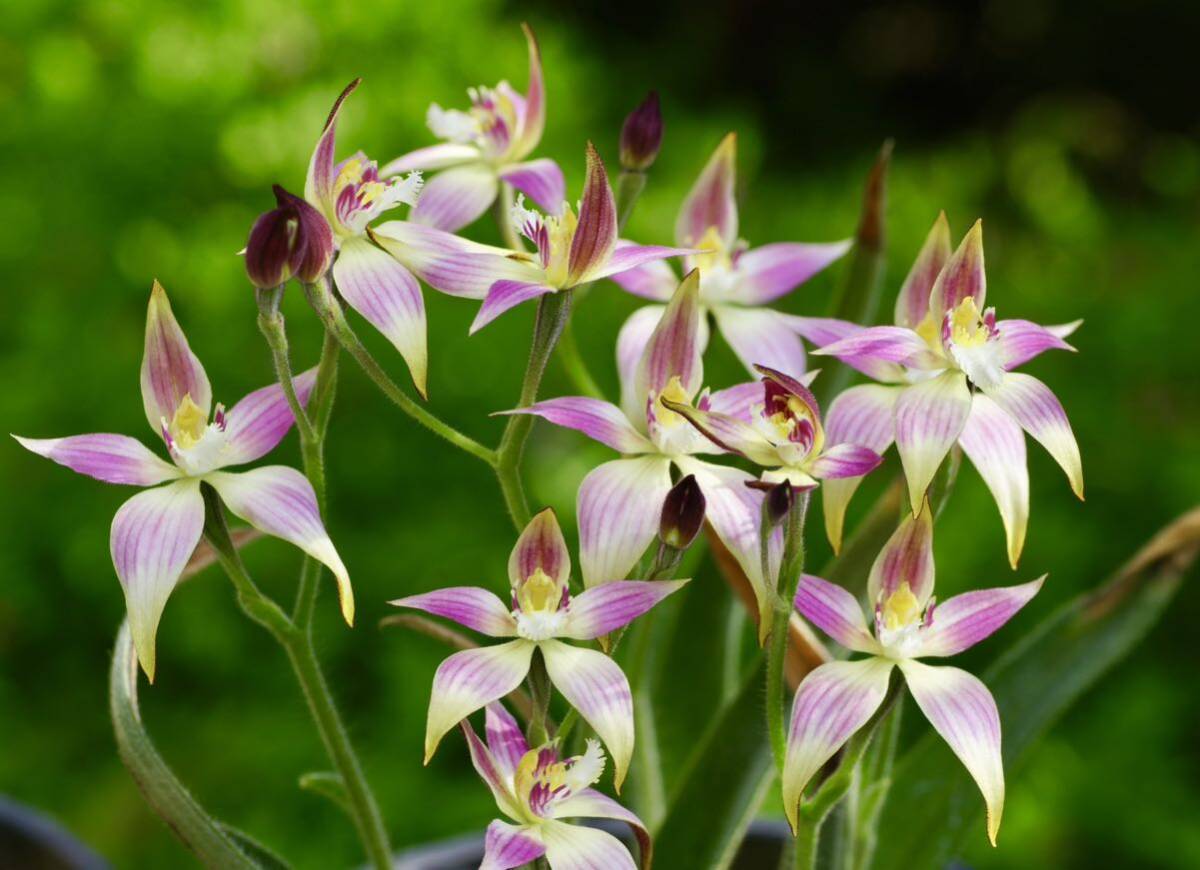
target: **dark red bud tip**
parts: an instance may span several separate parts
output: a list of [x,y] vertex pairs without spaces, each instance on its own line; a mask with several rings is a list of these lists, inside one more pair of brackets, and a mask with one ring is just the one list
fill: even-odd
[[693,475],[688,475],[678,482],[668,493],[664,501],[661,516],[659,535],[664,544],[678,550],[684,550],[692,543],[704,522],[706,509],[706,499]]
[[273,188],[277,201],[277,208],[262,214],[255,222],[246,245],[245,260],[247,275],[256,287],[268,289],[280,286],[293,276],[304,283],[315,283],[328,270],[334,251],[333,234],[326,219],[305,200],[290,193],[277,184]]
[[663,122],[657,92],[651,91],[639,106],[628,115],[623,124],[620,139],[620,160],[622,168],[628,171],[646,171],[654,162],[660,150],[663,134]]
[[767,515],[771,525],[777,525],[783,522],[792,508],[794,499],[793,488],[789,481],[785,480],[771,488],[767,493]]

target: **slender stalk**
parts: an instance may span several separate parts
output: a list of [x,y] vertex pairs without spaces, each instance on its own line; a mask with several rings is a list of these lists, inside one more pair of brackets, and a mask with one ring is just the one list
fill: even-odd
[[[766,699],[766,711],[769,737],[777,769],[782,776],[786,748],[784,719],[785,685],[784,675],[789,637],[789,625],[796,591],[805,558],[804,529],[808,498],[807,494],[796,494],[792,506],[787,515],[787,527],[774,607],[773,624],[767,650]],[[763,537],[771,532],[764,527]]]
[[532,659],[528,678],[529,690],[532,701],[532,708],[527,730],[527,739],[530,746],[536,747],[548,742],[548,713],[552,690],[550,679],[540,650],[536,650]]
[[493,216],[505,247],[515,251],[524,251],[525,247],[520,235],[512,218],[512,210],[514,203],[514,190],[508,182],[501,182],[498,195],[493,205]]
[[558,357],[566,373],[580,394],[597,399],[603,399],[605,394],[592,375],[579,349],[572,323],[568,321],[565,325],[558,346]]
[[623,229],[633,211],[637,201],[646,186],[647,177],[645,172],[629,170],[622,170],[618,176],[615,194],[615,199],[619,229]]
[[877,735],[864,759],[861,774],[861,798],[857,811],[850,821],[851,869],[856,870],[866,870],[871,864],[877,843],[879,818],[890,788],[900,729],[902,705],[897,702],[883,718]]
[[283,286],[270,290],[257,290],[259,308],[258,325],[270,348],[275,372],[295,421],[302,444],[316,441],[316,435],[308,415],[295,390],[289,354],[289,347],[283,316],[279,308]]

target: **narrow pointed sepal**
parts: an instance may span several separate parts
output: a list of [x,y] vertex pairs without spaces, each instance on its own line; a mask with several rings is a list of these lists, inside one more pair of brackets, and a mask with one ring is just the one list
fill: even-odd
[[715,229],[726,248],[732,248],[737,241],[738,215],[734,195],[737,143],[736,133],[731,132],[724,137],[697,179],[682,205],[677,220],[675,233],[677,244],[692,246],[698,245],[710,229]]
[[1046,449],[1065,472],[1074,494],[1082,500],[1084,496],[1083,472],[1078,445],[1062,405],[1052,391],[1040,380],[1022,373],[1008,372],[999,383],[988,387],[983,391],[1017,421],[1021,427]]
[[165,289],[155,280],[152,290],[147,313],[144,355],[141,370],[141,385],[144,408],[148,423],[156,434],[160,433],[163,419],[170,421],[186,395],[207,416],[211,408],[211,390],[208,378],[202,365],[191,349],[184,333],[174,315]]
[[923,321],[929,312],[930,295],[937,278],[951,255],[951,242],[949,225],[943,210],[938,216],[902,285],[895,305],[894,320],[896,325],[914,329]]
[[533,517],[522,532],[510,555],[508,566],[508,575],[513,588],[517,587],[539,569],[559,585],[565,584],[570,572],[570,555],[554,510],[545,508]]
[[984,257],[982,221],[977,220],[939,273],[931,291],[929,308],[939,323],[943,314],[956,308],[965,299],[972,298],[978,310],[983,312],[986,298],[986,281]]
[[907,482],[911,509],[914,515],[919,511],[922,500],[942,462],[959,438],[971,410],[972,398],[966,378],[961,371],[949,370],[934,378],[906,388],[900,394],[895,405],[895,439]]
[[589,141],[586,154],[587,167],[583,193],[580,201],[578,222],[569,252],[566,286],[574,286],[584,281],[607,262],[612,255],[617,241],[617,219],[615,202],[604,165],[594,146]]
[[874,561],[868,576],[867,597],[872,604],[895,593],[906,582],[912,594],[923,605],[932,596],[935,583],[935,568],[933,552],[933,518],[929,503],[924,501],[915,516],[906,516],[890,537]]

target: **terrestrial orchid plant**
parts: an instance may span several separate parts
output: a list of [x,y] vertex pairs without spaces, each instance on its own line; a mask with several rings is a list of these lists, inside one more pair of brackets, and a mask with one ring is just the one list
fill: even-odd
[[[158,620],[180,578],[215,558],[232,580],[239,605],[284,647],[334,768],[321,788],[350,814],[373,867],[393,866],[386,816],[376,802],[315,656],[311,627],[323,569],[335,578],[345,624],[354,624],[353,551],[335,549],[326,497],[324,446],[343,351],[405,415],[492,469],[515,528],[507,579],[478,575],[479,586],[431,588],[435,573],[410,564],[391,604],[407,612],[387,619],[456,646],[432,676],[423,757],[468,756],[504,819],[479,818],[480,867],[614,868],[659,866],[727,866],[759,809],[791,823],[782,852],[791,866],[869,867],[886,794],[911,768],[893,764],[902,685],[981,791],[968,808],[986,813],[985,835],[995,846],[1005,801],[1002,710],[982,680],[959,668],[927,663],[984,642],[1039,592],[1045,579],[983,590],[949,577],[956,594],[939,604],[934,593],[935,519],[948,510],[960,452],[976,466],[999,506],[1014,568],[1027,535],[1029,488],[1023,432],[1044,445],[1082,498],[1080,454],[1065,412],[1049,386],[1016,368],[1065,342],[1075,327],[999,319],[986,302],[983,231],[976,221],[954,251],[946,216],[940,215],[900,288],[893,325],[786,312],[777,307],[804,282],[849,255],[839,311],[875,295],[880,257],[886,156],[876,165],[856,237],[819,243],[776,241],[752,248],[738,236],[735,134],[721,141],[680,206],[672,246],[620,238],[663,141],[657,94],[631,113],[620,135],[620,172],[614,192],[600,148],[585,145],[583,187],[572,201],[557,162],[537,154],[549,106],[537,40],[527,26],[528,85],[471,88],[469,109],[429,108],[427,125],[438,140],[382,164],[339,145],[336,122],[360,83],[345,88],[320,129],[300,196],[275,186],[276,206],[253,224],[243,254],[276,381],[227,408],[219,404],[160,284],[150,294],[141,377],[142,401],[159,453],[122,434],[16,439],[28,450],[103,482],[140,488],[115,514],[110,553],[129,613],[114,662],[114,718],[123,755],[155,809],[209,866],[266,866],[266,850],[209,816],[176,782],[133,716],[118,716],[140,667],[151,681],[173,679],[155,658]],[[427,373],[440,355],[428,347],[422,286],[477,303],[471,333],[525,302],[536,305],[532,343],[519,397],[494,399],[490,425],[504,427],[496,448],[447,424],[426,405]],[[703,604],[735,593],[750,619],[729,619],[726,692],[670,738],[688,743],[663,753],[655,722],[668,714],[647,661],[668,654],[662,632]],[[571,518],[571,504],[529,507],[521,477],[527,439],[537,418],[587,437],[619,454],[587,471],[577,492],[578,575],[558,517]],[[574,344],[557,346],[583,288],[627,292],[655,303],[635,310],[613,341],[620,395],[600,396]],[[258,587],[238,553],[249,536],[229,530],[229,514],[305,553],[295,607],[287,611]],[[294,375],[280,297],[294,280],[325,327],[317,366]],[[888,488],[843,549],[846,505],[864,477],[902,475],[907,494],[898,516]],[[803,342],[835,368],[841,361],[872,380],[837,392],[823,414]],[[805,571],[806,516],[817,489],[834,558],[823,579]],[[357,337],[359,316],[397,350],[420,398],[410,396]],[[713,339],[709,318],[750,377],[710,388],[704,364]],[[540,382],[556,350],[582,395],[541,397]],[[232,471],[270,452],[295,427],[303,470],[278,464]],[[710,744],[736,709],[742,680],[754,681],[732,745]],[[492,205],[503,241],[497,245],[463,236]],[[854,850],[817,849],[824,822],[836,815]],[[738,783],[719,781],[719,755],[736,755]],[[721,791],[725,815],[686,801]],[[728,589],[703,579],[706,547]],[[665,757],[688,761],[687,773],[663,769]],[[900,467],[880,467],[894,441]],[[795,310],[809,304],[802,287],[790,301]],[[694,651],[717,640],[688,637]]]

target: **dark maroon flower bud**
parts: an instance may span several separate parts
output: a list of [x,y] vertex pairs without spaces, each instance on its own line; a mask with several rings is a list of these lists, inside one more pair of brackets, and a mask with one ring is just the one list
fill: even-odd
[[275,184],[273,188],[277,202],[276,208],[261,215],[252,228],[245,250],[245,263],[248,276],[256,287],[267,289],[278,287],[294,276],[303,283],[314,283],[328,270],[334,251],[332,232],[326,219],[306,201]]
[[623,124],[620,139],[620,161],[622,168],[628,171],[644,172],[653,164],[660,150],[663,134],[663,124],[657,92],[651,91],[639,106],[628,115]]
[[664,501],[661,516],[659,536],[665,545],[677,550],[684,550],[691,544],[700,530],[705,518],[706,506],[705,497],[693,475],[688,475],[679,481],[668,493]]
[[766,497],[767,517],[772,526],[778,525],[784,521],[793,507],[794,496],[793,487],[789,481],[785,480],[768,490]]

